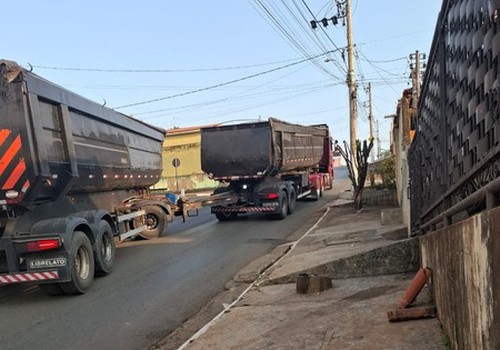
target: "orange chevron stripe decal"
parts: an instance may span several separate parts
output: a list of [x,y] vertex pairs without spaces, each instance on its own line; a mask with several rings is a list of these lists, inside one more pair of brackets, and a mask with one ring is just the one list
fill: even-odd
[[30,184],[29,180],[26,180],[21,190],[24,193],[29,189],[30,185]]
[[2,190],[5,190],[12,189],[16,184],[24,173],[26,169],[26,165],[24,160],[20,160],[18,164],[5,183],[2,188]]
[[0,176],[3,174],[5,170],[12,161],[14,157],[19,151],[21,148],[21,139],[19,135],[18,135],[10,146],[0,160]]
[[12,132],[8,129],[0,129],[0,146],[2,145],[10,134]]

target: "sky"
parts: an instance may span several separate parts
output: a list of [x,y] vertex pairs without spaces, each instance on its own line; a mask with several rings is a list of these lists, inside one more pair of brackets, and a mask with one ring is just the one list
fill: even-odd
[[[346,29],[342,22],[313,30],[308,22],[313,19],[331,18],[338,15],[336,2],[329,0],[194,0],[172,1],[149,0],[137,1],[120,0],[96,1],[45,1],[25,0],[22,7],[11,1],[2,4],[3,31],[0,58],[12,60],[51,81],[96,102],[161,128],[183,127],[262,120],[273,117],[292,123],[307,125],[327,123],[334,139],[349,141],[349,115],[346,79],[347,70]],[[407,1],[393,0],[352,0],[353,37],[355,45],[355,71],[358,89],[358,138],[366,140],[369,136],[367,83],[371,83],[374,120],[379,122],[382,149],[389,149],[391,119],[384,117],[395,113],[402,90],[410,86],[408,55],[418,50],[423,53],[429,52],[441,2],[436,0]]]

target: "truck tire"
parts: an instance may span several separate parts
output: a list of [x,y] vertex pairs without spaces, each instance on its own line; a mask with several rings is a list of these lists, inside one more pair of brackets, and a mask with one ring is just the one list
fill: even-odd
[[220,221],[231,221],[235,219],[238,215],[238,213],[236,212],[216,212],[215,214],[216,218]]
[[283,191],[281,191],[279,199],[279,204],[278,212],[275,216],[275,218],[281,220],[283,219],[287,216],[289,208],[288,202],[289,204],[288,198],[285,192]]
[[[139,234],[142,238],[147,239],[152,239],[157,238],[164,233],[167,227],[166,215],[163,210],[159,207],[155,205],[149,205],[141,208],[146,211],[145,217],[145,221],[146,229]],[[137,225],[140,226],[141,224]]]
[[294,187],[292,187],[289,194],[289,201],[288,210],[288,214],[292,214],[295,211],[296,207],[297,199],[297,195]]
[[318,189],[313,190],[312,198],[316,201],[320,199],[318,198],[321,197],[321,189],[317,188]]
[[69,260],[71,275],[71,279],[69,282],[61,283],[60,286],[63,292],[70,295],[79,294],[83,294],[89,288],[93,281],[94,275],[94,257],[92,247],[88,237],[82,231],[75,231],[73,237],[69,254]]
[[96,238],[94,249],[95,268],[96,274],[101,275],[105,275],[110,273],[112,269],[114,263],[115,257],[115,250],[114,233],[109,223],[105,220],[101,220],[99,224],[99,231]]
[[312,189],[312,191],[311,198],[316,201],[319,200],[322,195],[321,190],[320,184],[315,184],[317,185],[315,189]]
[[48,284],[39,284],[38,286],[41,291],[45,294],[50,296],[54,296],[63,294],[63,292],[59,283],[52,283]]

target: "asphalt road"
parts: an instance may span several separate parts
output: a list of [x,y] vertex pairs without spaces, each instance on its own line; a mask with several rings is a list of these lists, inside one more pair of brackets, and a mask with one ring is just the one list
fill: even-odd
[[[89,291],[85,295],[49,297],[41,293],[36,286],[17,285],[0,288],[0,349],[73,349],[145,349],[167,335],[194,314],[214,296],[223,290],[224,284],[246,265],[286,241],[294,232],[306,230],[313,212],[332,198],[334,191],[328,191],[320,201],[306,201],[298,203],[296,212],[284,220],[271,220],[258,214],[242,216],[233,222],[218,222],[207,208],[200,211],[200,215],[183,223],[178,219],[167,228],[168,235],[155,240],[126,242],[118,246],[114,271],[106,277],[97,278]],[[344,176],[341,169],[336,178]]]

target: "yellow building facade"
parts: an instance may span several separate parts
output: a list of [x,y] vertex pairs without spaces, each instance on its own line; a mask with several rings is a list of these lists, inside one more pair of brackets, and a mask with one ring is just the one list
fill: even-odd
[[201,169],[201,127],[189,127],[187,128],[175,128],[167,130],[162,152],[163,170],[161,179],[154,187],[154,189],[167,189],[170,191],[180,191],[183,189],[187,191],[209,189],[217,187],[218,182],[211,180]]

